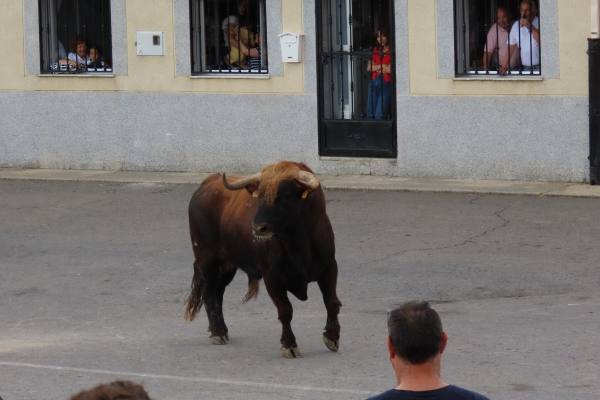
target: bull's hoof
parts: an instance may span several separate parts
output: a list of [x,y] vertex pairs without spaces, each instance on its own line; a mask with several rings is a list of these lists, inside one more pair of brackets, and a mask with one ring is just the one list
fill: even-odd
[[214,335],[209,337],[211,344],[216,345],[226,345],[229,341],[229,339],[227,335],[223,336],[218,336]]
[[323,341],[325,345],[329,350],[333,352],[337,352],[339,349],[339,341],[329,339],[324,333],[323,335]]
[[301,358],[302,356],[298,348],[297,347],[293,347],[289,348],[282,347],[281,349],[282,353],[282,357],[290,359],[295,358]]

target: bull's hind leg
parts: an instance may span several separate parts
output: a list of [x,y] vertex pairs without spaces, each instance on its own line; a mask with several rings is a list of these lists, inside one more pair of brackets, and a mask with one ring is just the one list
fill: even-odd
[[277,309],[278,313],[278,318],[282,324],[281,347],[283,357],[288,358],[293,358],[302,357],[297,345],[295,336],[291,328],[291,323],[293,315],[293,309],[288,297],[286,290],[281,288],[281,285],[274,286],[268,277],[264,276],[265,285],[269,294]]
[[337,296],[336,290],[337,280],[337,265],[335,261],[324,271],[318,282],[327,312],[327,320],[323,335],[323,342],[330,351],[337,352],[339,348],[340,328],[338,316],[341,305],[341,303]]

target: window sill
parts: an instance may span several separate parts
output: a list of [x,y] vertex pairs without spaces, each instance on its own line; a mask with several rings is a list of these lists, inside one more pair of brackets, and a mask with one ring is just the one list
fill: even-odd
[[93,73],[71,74],[47,74],[43,73],[37,75],[38,77],[49,78],[47,77],[54,78],[54,77],[61,78],[114,78],[117,76],[112,73]]
[[478,75],[474,76],[460,76],[451,78],[454,81],[542,81],[544,80],[543,76],[523,76],[508,76],[486,75]]
[[216,74],[194,75],[190,75],[189,78],[192,79],[270,79],[270,74],[240,74],[226,73],[224,74]]

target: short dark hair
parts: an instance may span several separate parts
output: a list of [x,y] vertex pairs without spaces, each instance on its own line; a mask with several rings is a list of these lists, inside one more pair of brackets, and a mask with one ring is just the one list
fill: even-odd
[[71,397],[71,400],[151,400],[148,394],[145,390],[142,385],[134,383],[130,381],[114,381],[114,382],[99,385],[89,390],[83,391]]
[[443,334],[441,319],[436,311],[431,308],[428,302],[422,301],[412,301],[403,304],[389,313],[388,324],[388,330],[392,345],[395,351],[398,356],[411,364],[421,364],[427,361],[439,353]]

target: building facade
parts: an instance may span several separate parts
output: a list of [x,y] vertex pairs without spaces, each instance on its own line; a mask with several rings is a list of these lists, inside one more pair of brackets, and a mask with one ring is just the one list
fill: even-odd
[[[590,25],[590,0],[537,0],[531,5],[539,10],[527,35],[518,38],[519,63],[500,73],[500,45],[483,61],[490,32],[501,45],[507,41],[493,26],[499,8],[505,7],[510,25],[520,22],[521,6],[519,0],[248,0],[249,17],[239,10],[236,0],[104,0],[106,6],[86,11],[84,0],[5,0],[0,17],[2,61],[0,65],[0,167],[181,171],[255,171],[268,162],[284,159],[304,161],[319,173],[370,174],[419,177],[583,181],[589,177],[588,72],[586,51]],[[102,69],[90,66],[92,43],[88,43],[84,71],[78,69],[77,40],[82,35],[100,49]],[[301,57],[299,62],[287,62],[280,33],[301,33]],[[145,39],[161,55],[148,55]],[[380,46],[380,35],[388,36],[386,46]]]

